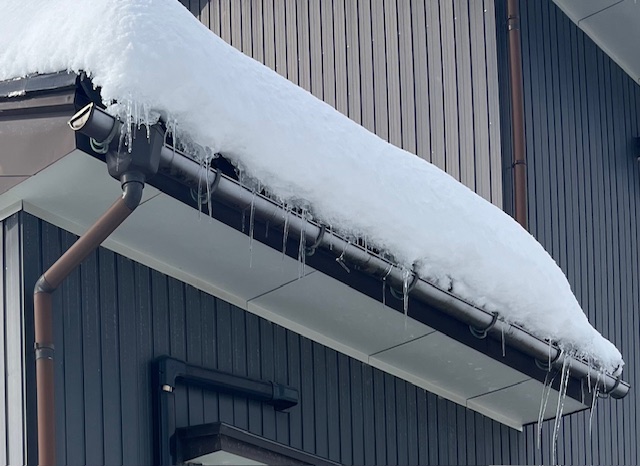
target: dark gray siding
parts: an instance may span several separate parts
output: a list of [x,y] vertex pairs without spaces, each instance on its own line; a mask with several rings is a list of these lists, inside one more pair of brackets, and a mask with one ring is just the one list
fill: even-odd
[[[531,232],[547,249],[565,272],[591,323],[620,349],[626,362],[625,377],[634,388],[623,401],[600,401],[594,415],[591,433],[589,427],[589,413],[581,413],[565,418],[559,440],[559,463],[576,464],[639,464],[638,431],[640,420],[638,397],[640,336],[638,316],[640,311],[638,224],[640,217],[640,166],[636,160],[640,154],[632,139],[639,135],[638,116],[640,88],[549,0],[545,1],[522,1],[522,41],[528,169],[529,223]],[[541,451],[536,450],[533,427],[525,431],[527,462],[549,462],[550,451],[547,444]],[[508,108],[504,105],[503,129],[506,164],[511,160],[508,126]],[[506,75],[506,48],[502,45],[499,49],[501,77]],[[497,2],[497,18],[506,18],[506,0]],[[502,103],[507,105],[507,86],[501,88]],[[505,28],[499,28],[498,42],[506,40]],[[507,198],[504,205],[509,209],[512,201]]]
[[[514,430],[321,345],[103,248],[86,260],[55,293],[57,370],[58,450],[60,464],[151,464],[153,460],[152,432],[153,424],[149,363],[156,356],[168,354],[191,363],[294,385],[300,392],[300,404],[286,413],[276,412],[270,407],[247,399],[181,387],[176,390],[176,417],[178,427],[220,420],[254,433],[347,464],[503,464],[524,462],[521,435]],[[41,268],[48,266],[76,237],[31,216],[23,213],[25,292],[30,289]],[[31,353],[31,341],[25,341],[24,352]]]
[[430,161],[499,207],[502,201],[501,159],[494,0],[182,0],[183,4],[209,28],[230,44],[291,80],[389,142]]
[[33,327],[25,323],[23,313],[23,297],[21,260],[22,240],[20,214],[15,214],[0,222],[0,382],[0,464],[26,464],[26,441],[25,437],[27,404],[25,393],[25,367],[34,361],[23,351],[28,341],[32,341],[32,331],[25,337],[25,327]]

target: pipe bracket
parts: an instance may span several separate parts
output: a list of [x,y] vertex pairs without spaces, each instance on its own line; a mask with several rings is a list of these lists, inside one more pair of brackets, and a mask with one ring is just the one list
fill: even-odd
[[43,359],[47,359],[52,360],[54,359],[55,348],[53,343],[40,343],[36,342],[34,344],[35,360]]
[[470,331],[473,336],[479,339],[485,339],[487,336],[489,331],[494,327],[497,322],[498,318],[498,313],[494,312],[491,322],[483,329],[479,329],[470,325],[469,326]]
[[[406,294],[409,294],[415,287],[419,279],[418,275],[414,270],[412,273],[412,280],[407,286]],[[405,294],[404,290],[400,291],[396,290],[393,286],[389,286],[389,289],[393,297],[399,300],[404,300],[404,294]]]
[[325,225],[321,225],[319,233],[314,242],[311,246],[306,248],[305,251],[307,257],[312,256],[320,245],[324,236],[326,229]]
[[598,393],[598,397],[603,398],[609,398],[610,394],[616,390],[620,384],[621,380],[621,376],[619,375],[618,375],[612,388],[608,390],[604,389],[604,390]]
[[[540,369],[544,371],[550,371],[554,363],[559,359],[561,354],[562,354],[562,351],[557,348],[556,349],[557,352],[554,358],[550,358],[548,362],[543,362],[540,360],[536,358],[534,359],[536,366]],[[551,347],[551,342],[550,345]]]

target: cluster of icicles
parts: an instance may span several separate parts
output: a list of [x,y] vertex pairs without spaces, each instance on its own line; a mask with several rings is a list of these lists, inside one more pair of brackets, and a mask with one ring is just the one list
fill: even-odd
[[[380,256],[389,263],[389,270],[382,278],[382,305],[386,307],[386,290],[389,289],[394,298],[402,300],[405,320],[405,331],[407,328],[410,285],[414,277],[412,270],[396,264],[393,257],[369,245],[366,237],[357,236],[348,232],[337,230],[330,224],[325,230],[331,239],[338,236],[347,240],[345,249],[336,253],[336,262],[347,272],[351,272],[344,260],[345,252],[350,245],[363,248],[373,254]],[[283,218],[282,261],[287,255],[290,219],[293,214],[308,222],[315,222],[311,210],[307,207],[301,207],[299,202],[291,204],[271,196],[259,181],[246,175],[242,168],[236,167],[236,174],[240,185],[252,193],[252,200],[249,208],[242,211],[241,231],[248,235],[249,267],[253,267],[253,249],[255,225],[255,196],[262,196],[279,205]],[[552,386],[557,377],[560,377],[559,394],[555,412],[552,434],[552,462],[557,465],[557,444],[565,403],[572,361],[580,358],[576,351],[559,346],[561,353],[565,355],[561,371],[552,367],[550,342],[548,368],[543,385],[537,425],[537,447],[540,451],[542,444],[542,428]],[[177,124],[175,120],[167,125],[166,136],[180,142],[171,145],[200,164],[202,174],[197,191],[193,190],[192,197],[197,202],[199,221],[203,213],[213,220],[211,183],[215,175],[212,169],[212,164],[220,155],[197,144],[186,142],[178,138]],[[136,104],[128,104],[124,112],[121,107],[117,112],[124,121],[126,130],[121,136],[120,145],[131,149],[133,135],[131,129],[135,123],[138,129],[145,125],[147,129],[159,120],[160,115],[152,113],[146,106],[141,107]],[[587,388],[592,400],[589,415],[589,432],[591,436],[593,416],[597,400],[601,396],[601,385],[606,375],[604,369],[597,368],[592,360],[588,360],[589,374],[587,378]],[[299,279],[306,275],[306,257],[309,250],[304,229],[300,235],[297,254]],[[387,285],[386,280],[394,266],[402,270],[403,284],[400,292]],[[502,355],[507,355],[503,330],[502,337]],[[266,221],[265,238],[269,235],[270,224]],[[592,384],[592,372],[596,377],[596,382]],[[330,241],[330,251],[334,244]]]

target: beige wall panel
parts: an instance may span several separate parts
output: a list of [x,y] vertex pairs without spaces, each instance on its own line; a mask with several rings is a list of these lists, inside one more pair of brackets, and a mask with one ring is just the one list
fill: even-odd
[[304,88],[386,140],[432,162],[498,206],[502,206],[502,165],[501,158],[494,0],[181,0],[201,21],[225,40]]

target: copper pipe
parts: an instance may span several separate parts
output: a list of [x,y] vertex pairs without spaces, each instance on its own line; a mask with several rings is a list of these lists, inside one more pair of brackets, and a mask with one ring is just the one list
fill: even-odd
[[508,0],[507,5],[510,79],[511,97],[512,127],[513,155],[514,207],[514,216],[516,220],[523,228],[527,229],[527,199],[526,176],[526,160],[523,91],[522,65],[520,31],[520,20],[518,0]]
[[119,226],[133,211],[139,204],[142,196],[143,178],[135,176],[123,182],[123,195],[70,247],[37,281],[34,291],[34,318],[35,336],[36,382],[38,445],[38,464],[42,466],[53,466],[56,462],[54,378],[54,348],[52,304],[52,294],[67,276]]

